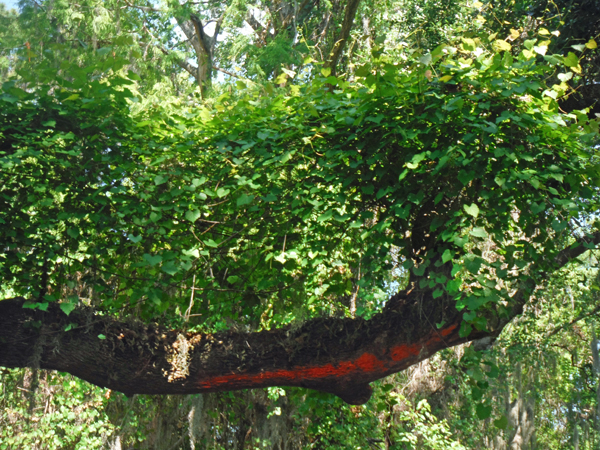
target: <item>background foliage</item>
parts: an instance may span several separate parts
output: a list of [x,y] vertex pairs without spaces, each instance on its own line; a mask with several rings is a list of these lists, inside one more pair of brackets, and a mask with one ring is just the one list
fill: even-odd
[[[474,327],[484,327],[488,302],[500,303],[519,273],[497,274],[505,264],[523,269],[553,255],[570,234],[590,230],[589,212],[597,211],[597,125],[581,112],[559,115],[561,97],[598,80],[598,54],[594,37],[600,15],[593,5],[529,2],[362,1],[335,78],[323,65],[337,37],[345,2],[208,2],[204,5],[86,1],[20,2],[19,12],[0,9],[0,75],[2,83],[2,246],[2,296],[27,295],[41,309],[60,297],[67,314],[80,301],[112,314],[132,315],[190,329],[260,329],[322,315],[370,315],[407,279],[412,246],[399,231],[413,224],[418,211],[438,204],[439,190],[458,199],[430,228],[447,230],[437,257],[457,268],[424,281],[452,294],[464,282],[473,288],[459,300]],[[2,370],[0,449],[33,448],[432,448],[596,448],[600,439],[598,406],[600,365],[594,320],[598,309],[597,261],[592,257],[557,274],[490,349],[468,346],[447,350],[404,372],[376,383],[374,397],[367,405],[351,407],[330,395],[285,388],[181,397],[124,396],[99,389],[66,375],[32,370]],[[215,71],[210,95],[201,102],[196,79],[183,67],[197,58],[182,32],[191,11],[205,23],[224,17],[214,52]]]

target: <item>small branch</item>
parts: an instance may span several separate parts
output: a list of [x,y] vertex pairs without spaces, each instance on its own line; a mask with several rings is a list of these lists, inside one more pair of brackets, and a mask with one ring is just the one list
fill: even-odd
[[[198,69],[188,62],[180,59],[181,58],[176,58],[175,61],[181,68],[185,70],[196,79]],[[170,55],[172,52],[167,49],[161,44],[155,44],[164,55]],[[144,24],[143,28],[154,40],[159,41]]]
[[248,79],[226,70],[213,65],[213,69],[219,71],[228,75],[232,77],[244,80],[250,81],[252,81]]
[[184,318],[186,322],[188,322],[194,303],[195,284],[196,276],[194,273],[193,277],[193,281],[192,285],[190,303],[188,308],[185,313]]
[[[580,244],[575,247],[572,245],[560,251],[554,260],[554,270],[558,270],[587,251],[592,249],[585,246],[584,243],[598,245],[600,242],[600,231],[597,231],[575,241]],[[536,283],[532,278],[523,283],[512,297],[512,306],[509,320],[518,315],[522,314],[524,306],[528,299],[530,294],[536,289]]]
[[131,4],[128,0],[124,0],[127,5],[129,7],[141,10],[145,12],[163,12],[162,10],[150,7],[144,6],[139,6]]
[[568,322],[558,326],[548,333],[546,334],[545,339],[547,339],[553,336],[559,332],[566,328],[587,317],[597,314],[600,310],[600,303],[591,311],[584,313],[582,313],[572,320]]

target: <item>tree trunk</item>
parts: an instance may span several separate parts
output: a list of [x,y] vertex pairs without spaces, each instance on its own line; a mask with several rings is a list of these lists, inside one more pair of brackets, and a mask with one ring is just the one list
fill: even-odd
[[594,419],[595,439],[597,444],[597,448],[600,448],[600,377],[600,366],[599,343],[596,336],[595,327],[595,323],[592,327],[592,332],[591,351],[593,359],[593,372],[596,383],[596,398],[597,402],[595,414]]
[[[178,64],[194,77],[200,89],[202,98],[206,98],[206,95],[212,84],[213,57],[216,44],[220,29],[226,13],[226,10],[216,21],[213,37],[208,35],[204,31],[204,26],[198,15],[190,14],[190,20],[177,19],[178,24],[190,43],[196,55],[197,66],[195,67],[186,61],[178,61]],[[163,52],[169,52],[165,49],[162,49]]]
[[331,74],[335,76],[336,74],[336,67],[342,53],[348,40],[353,25],[357,10],[361,0],[348,0],[345,10],[344,17],[339,35],[335,39],[332,49],[329,55],[329,59],[325,62],[324,67],[331,69]]
[[518,363],[515,376],[517,383],[517,397],[510,405],[508,409],[508,418],[509,424],[513,430],[513,433],[509,440],[509,450],[523,450],[528,449],[535,430],[534,413],[534,400],[524,395],[523,380],[520,362]]

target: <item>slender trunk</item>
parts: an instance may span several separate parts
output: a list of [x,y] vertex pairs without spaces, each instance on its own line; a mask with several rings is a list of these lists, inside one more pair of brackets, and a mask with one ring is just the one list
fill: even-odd
[[524,394],[522,368],[519,362],[516,367],[517,397],[510,405],[508,418],[510,424],[514,431],[509,441],[509,450],[524,450],[528,448],[535,429],[534,421],[533,402],[532,398],[527,398]]
[[592,336],[591,349],[593,360],[593,368],[594,376],[596,383],[596,398],[597,402],[594,419],[594,427],[595,433],[594,439],[596,443],[596,448],[600,450],[600,366],[599,343],[595,331],[595,324],[592,327]]
[[335,76],[336,74],[336,67],[343,51],[349,38],[359,4],[361,0],[348,0],[346,7],[341,29],[339,34],[335,38],[332,49],[329,55],[329,59],[325,62],[324,67],[331,69],[331,74]]

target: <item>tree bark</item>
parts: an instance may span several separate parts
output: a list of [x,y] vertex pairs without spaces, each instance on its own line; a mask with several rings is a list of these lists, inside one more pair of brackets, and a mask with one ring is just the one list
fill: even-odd
[[[46,311],[24,308],[27,303],[23,297],[0,301],[0,365],[7,367],[36,367],[67,372],[94,384],[128,394],[186,394],[274,386],[299,386],[336,394],[350,404],[364,404],[371,395],[370,382],[405,369],[443,349],[491,333],[487,332],[472,333],[467,339],[459,337],[460,314],[452,302],[435,300],[426,292],[402,293],[393,297],[383,312],[370,319],[315,319],[298,326],[253,333],[234,332],[210,334],[187,333],[136,322],[124,322],[105,315],[100,315],[85,306],[66,316],[55,302]],[[437,329],[434,323],[447,322],[443,328]],[[69,324],[76,324],[68,331],[64,331]]]

